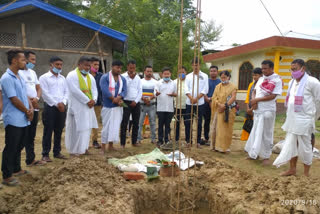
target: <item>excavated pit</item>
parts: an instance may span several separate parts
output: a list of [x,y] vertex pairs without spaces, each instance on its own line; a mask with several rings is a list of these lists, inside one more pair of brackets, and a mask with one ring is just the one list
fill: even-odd
[[[142,181],[125,181],[119,171],[99,158],[91,156],[72,159],[64,162],[59,166],[44,170],[37,174],[28,175],[21,180],[23,184],[20,188],[13,192],[0,195],[0,213],[37,213],[41,214],[52,213],[77,213],[140,214],[176,213],[170,207],[170,200],[173,189],[177,190],[178,178],[161,178],[152,182]],[[193,198],[192,192],[195,193],[195,201],[196,207],[194,212],[199,214],[208,213],[320,213],[320,188],[315,180],[304,178],[269,178],[252,175],[234,168],[226,163],[211,159],[205,161],[205,165],[200,168],[181,173],[180,193],[180,208],[186,207],[191,204],[186,200]],[[312,206],[285,205],[281,202],[288,199],[317,200],[319,204]],[[173,191],[175,200],[177,197],[177,191]]]

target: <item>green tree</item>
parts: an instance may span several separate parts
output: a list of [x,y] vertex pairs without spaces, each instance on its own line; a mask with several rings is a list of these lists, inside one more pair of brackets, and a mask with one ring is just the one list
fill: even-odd
[[[179,48],[180,20],[181,0],[48,0],[48,3],[88,19],[124,33],[128,35],[128,54],[124,56],[118,53],[113,54],[118,58],[122,58],[125,62],[128,58],[137,60],[138,71],[142,71],[144,66],[148,64],[153,64],[154,70],[159,72],[164,66],[169,66],[176,73],[177,68]],[[191,72],[191,61],[194,55],[194,42],[192,37],[195,26],[195,9],[192,4],[193,0],[184,0],[183,51],[183,64]],[[214,21],[207,22],[209,23],[202,22],[201,39],[205,42],[210,43],[218,40],[222,29],[221,25],[216,27]]]

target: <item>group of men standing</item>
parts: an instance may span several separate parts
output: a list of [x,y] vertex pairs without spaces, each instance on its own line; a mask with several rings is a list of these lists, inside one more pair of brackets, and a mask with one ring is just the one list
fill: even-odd
[[[67,158],[61,153],[61,140],[63,129],[66,123],[65,143],[69,156],[77,156],[88,153],[90,138],[92,132],[92,140],[94,148],[101,148],[101,154],[105,153],[107,143],[109,150],[114,150],[113,143],[120,142],[122,147],[125,148],[126,142],[126,134],[130,116],[132,116],[133,124],[131,142],[133,146],[139,146],[142,140],[141,134],[145,116],[149,117],[151,129],[151,142],[160,145],[169,142],[170,126],[175,110],[181,106],[182,115],[185,124],[186,142],[190,144],[190,133],[191,108],[194,112],[198,109],[198,122],[197,145],[209,139],[208,128],[210,122],[206,118],[205,140],[201,140],[202,117],[211,118],[207,114],[211,97],[215,86],[219,83],[217,76],[217,67],[212,67],[210,72],[211,80],[209,81],[207,75],[199,70],[197,60],[192,62],[193,72],[187,75],[184,66],[179,72],[179,79],[182,85],[182,93],[177,87],[177,80],[173,81],[171,77],[171,69],[167,67],[162,70],[162,80],[156,81],[153,77],[153,66],[146,66],[144,70],[144,78],[140,79],[136,71],[136,63],[133,59],[127,62],[127,71],[121,75],[123,64],[120,60],[113,61],[111,71],[103,75],[99,71],[99,60],[95,58],[81,57],[76,68],[68,74],[66,78],[62,75],[63,60],[57,56],[51,57],[49,62],[50,66],[49,71],[38,78],[36,73],[33,69],[36,63],[36,53],[30,51],[12,50],[7,52],[9,67],[1,79],[1,93],[3,97],[3,118],[6,135],[2,161],[3,183],[7,185],[17,185],[18,181],[13,176],[20,176],[29,172],[21,169],[21,150],[26,147],[26,162],[28,166],[45,164],[52,161],[49,155],[51,148],[53,134],[53,157],[63,159]],[[35,160],[34,143],[38,121],[39,101],[42,96],[44,103],[42,115],[43,128],[42,147],[42,160]],[[102,145],[98,144],[98,123],[102,121],[101,141]],[[156,137],[156,114],[158,118],[158,141]],[[179,137],[179,129],[176,128],[176,141]],[[179,97],[174,103],[175,96]]]

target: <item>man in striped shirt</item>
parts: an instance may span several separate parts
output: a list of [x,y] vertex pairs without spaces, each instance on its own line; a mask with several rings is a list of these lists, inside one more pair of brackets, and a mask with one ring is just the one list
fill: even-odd
[[144,74],[145,76],[146,77],[141,80],[142,88],[142,97],[140,101],[141,107],[141,111],[139,125],[138,137],[138,141],[139,143],[142,139],[142,135],[141,134],[143,126],[144,121],[146,114],[148,114],[150,123],[151,133],[152,143],[156,143],[156,103],[155,88],[157,84],[156,80],[152,78],[153,70],[152,66],[146,66],[144,70]]

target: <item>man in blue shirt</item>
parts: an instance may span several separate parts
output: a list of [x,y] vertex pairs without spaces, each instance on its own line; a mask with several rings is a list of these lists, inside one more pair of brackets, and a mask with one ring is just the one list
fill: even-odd
[[211,117],[211,105],[212,101],[211,98],[213,95],[215,88],[221,81],[218,77],[218,67],[213,65],[210,68],[210,79],[208,80],[209,84],[209,88],[208,93],[205,97],[204,117],[205,119],[204,130],[204,134],[205,138],[206,139],[202,140],[202,144],[211,145],[209,144],[208,144],[210,127]]
[[127,92],[127,87],[125,78],[121,76],[121,71],[123,64],[120,60],[116,60],[112,62],[112,70],[102,76],[100,81],[100,85],[102,92],[102,97],[103,107],[101,112],[102,122],[103,126],[101,134],[101,141],[102,145],[101,150],[101,154],[105,153],[106,144],[108,144],[108,150],[114,150],[113,143],[119,142],[119,132],[123,114],[123,99]]
[[23,150],[27,127],[33,119],[33,108],[31,102],[27,96],[25,83],[19,74],[19,70],[24,69],[26,64],[26,59],[22,50],[11,50],[7,52],[9,67],[2,77],[1,81],[3,100],[3,118],[5,129],[5,147],[2,156],[2,167],[1,167],[3,178],[3,185],[15,186],[20,183],[12,175],[19,176],[29,173],[27,171],[21,169],[21,150]]
[[[99,68],[100,62],[98,58],[94,57],[92,57],[91,60],[91,65],[90,74],[95,78],[98,94],[97,102],[96,103],[94,107],[95,113],[97,118],[98,126],[101,124],[101,117],[102,99],[102,93],[100,85],[100,80],[103,74],[100,71],[99,73]],[[99,128],[95,129],[94,127],[92,130],[92,137],[93,147],[97,149],[101,148],[101,147],[98,142],[98,134]]]

